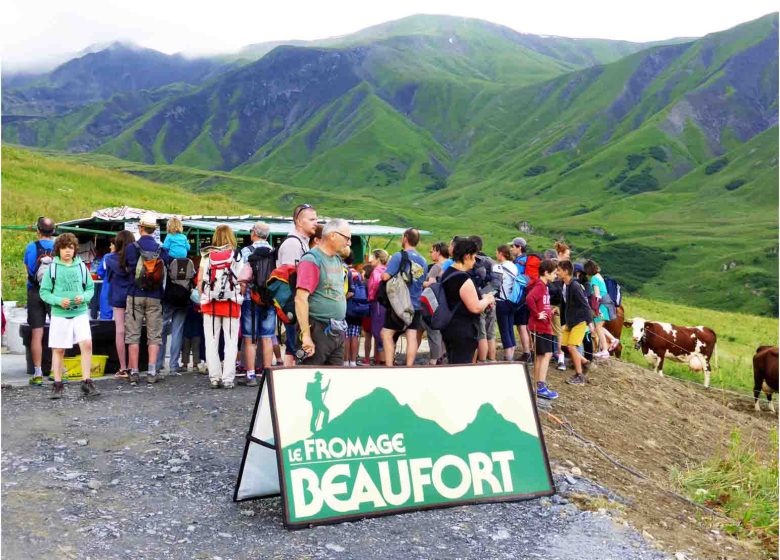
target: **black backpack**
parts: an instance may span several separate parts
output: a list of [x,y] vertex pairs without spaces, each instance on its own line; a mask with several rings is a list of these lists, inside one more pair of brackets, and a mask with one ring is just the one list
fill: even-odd
[[168,267],[167,281],[164,294],[164,301],[174,307],[179,308],[186,307],[190,301],[191,291],[194,284],[195,269],[191,260],[187,258],[181,258],[172,260]]
[[474,266],[468,273],[479,293],[487,293],[490,288],[495,289],[499,289],[501,285],[501,278],[499,274],[493,272],[492,261],[486,256],[481,254],[477,254]]
[[256,305],[264,307],[270,307],[274,304],[272,296],[267,286],[267,282],[275,268],[276,256],[276,252],[273,248],[265,246],[261,246],[254,249],[247,259],[247,264],[252,268],[252,279],[248,287],[251,300]]

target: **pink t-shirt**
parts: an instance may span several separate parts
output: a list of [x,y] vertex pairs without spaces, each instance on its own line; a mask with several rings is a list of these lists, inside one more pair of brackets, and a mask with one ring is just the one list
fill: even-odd
[[372,271],[368,281],[368,297],[369,301],[375,301],[378,289],[381,282],[381,278],[382,274],[386,271],[386,265],[379,264]]

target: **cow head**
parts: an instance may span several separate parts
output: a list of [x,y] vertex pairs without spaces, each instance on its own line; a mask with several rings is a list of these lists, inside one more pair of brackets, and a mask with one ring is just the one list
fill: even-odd
[[628,321],[624,322],[624,325],[632,329],[632,338],[635,343],[635,348],[639,348],[642,339],[644,335],[644,332],[646,320],[640,317],[636,317]]

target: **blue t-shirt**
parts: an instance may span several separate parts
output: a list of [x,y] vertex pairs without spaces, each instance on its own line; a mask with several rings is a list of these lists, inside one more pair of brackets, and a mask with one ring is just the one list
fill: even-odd
[[109,255],[106,255],[98,261],[96,272],[99,278],[103,280],[102,286],[100,290],[99,305],[99,320],[109,320],[113,319],[113,310],[109,300],[109,295],[111,287],[110,281],[106,267],[106,260]]
[[118,253],[110,253],[103,259],[103,265],[107,271],[106,278],[109,282],[110,288],[108,292],[109,302],[112,307],[125,308],[127,296],[130,288],[134,283],[134,269],[130,269],[123,271],[120,266]]
[[[407,252],[411,262],[412,278],[412,282],[409,288],[412,303],[415,310],[420,310],[420,299],[423,289],[423,284],[427,270],[427,261],[414,250],[410,248]],[[392,256],[387,266],[386,273],[393,276],[398,273],[402,257],[401,251]]]
[[[26,247],[23,259],[28,273],[27,289],[32,289],[33,287],[28,278],[34,274],[34,269],[37,257],[37,253],[36,242],[30,242]],[[48,251],[53,251],[54,245],[54,240],[50,239],[40,239],[40,243],[43,248]]]
[[171,233],[167,234],[163,243],[163,248],[167,250],[170,257],[175,259],[182,258],[186,258],[189,252],[190,244],[186,236],[182,233]]

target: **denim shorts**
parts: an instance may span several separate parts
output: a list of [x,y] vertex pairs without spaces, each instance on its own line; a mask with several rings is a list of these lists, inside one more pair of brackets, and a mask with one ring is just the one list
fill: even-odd
[[245,300],[242,305],[241,324],[242,336],[246,337],[265,338],[272,338],[276,333],[276,314],[273,307],[264,307],[253,305],[251,300]]

